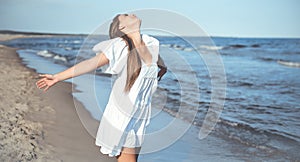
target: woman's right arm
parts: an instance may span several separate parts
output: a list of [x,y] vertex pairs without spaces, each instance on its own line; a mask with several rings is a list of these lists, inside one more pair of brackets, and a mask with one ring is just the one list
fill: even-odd
[[41,79],[36,82],[37,87],[40,89],[45,88],[44,91],[46,91],[52,86],[58,82],[61,81],[78,76],[89,72],[93,70],[97,69],[97,68],[109,63],[109,62],[108,58],[103,54],[105,53],[101,53],[87,60],[81,62],[71,67],[66,70],[59,73],[53,75],[47,74],[38,75],[43,78]]
[[109,61],[103,53],[101,53],[87,60],[81,62],[66,70],[61,72],[54,75],[53,76],[59,80],[57,81],[62,81],[71,78],[87,73],[100,67],[106,64],[108,64]]

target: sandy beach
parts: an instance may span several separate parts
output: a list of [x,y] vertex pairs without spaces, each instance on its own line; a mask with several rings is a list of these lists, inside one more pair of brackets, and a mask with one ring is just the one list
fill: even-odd
[[[1,76],[0,81],[1,85],[0,96],[1,100],[0,105],[0,113],[1,117],[0,128],[0,161],[62,161],[67,162],[86,161],[111,162],[116,160],[100,153],[99,148],[94,143],[94,139],[86,130],[83,126],[77,114],[74,104],[75,102],[79,109],[93,126],[97,126],[99,122],[91,117],[89,113],[78,101],[73,101],[72,93],[72,84],[63,82],[57,84],[46,92],[46,93],[36,87],[35,83],[38,79],[38,74],[32,69],[25,67],[16,52],[16,49],[0,45],[0,72]],[[0,34],[0,40],[5,40],[23,37],[25,35],[6,35]]]

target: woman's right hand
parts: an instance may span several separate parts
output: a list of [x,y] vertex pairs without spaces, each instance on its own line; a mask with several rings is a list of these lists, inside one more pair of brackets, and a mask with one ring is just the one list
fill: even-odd
[[36,86],[40,89],[44,88],[44,92],[46,92],[48,89],[59,81],[56,77],[55,79],[55,76],[50,74],[38,74],[40,75],[38,76],[43,78],[41,79],[36,82]]

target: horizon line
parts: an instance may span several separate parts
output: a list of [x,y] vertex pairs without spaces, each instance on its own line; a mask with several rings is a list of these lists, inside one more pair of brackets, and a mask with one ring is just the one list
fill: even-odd
[[[92,33],[71,33],[53,32],[39,32],[19,30],[12,30],[8,29],[8,30],[5,29],[1,30],[0,28],[0,34],[22,34],[42,35],[77,35],[89,35]],[[270,36],[266,37],[262,36],[263,37],[255,36],[254,37],[248,36],[231,36],[213,35],[209,35],[208,37],[215,37],[226,38],[249,38],[266,39],[300,39],[300,37],[276,37]],[[201,37],[201,36],[183,35],[179,35],[182,37]],[[169,36],[163,35],[153,35],[156,36],[163,36],[167,37]],[[109,35],[107,34],[98,34],[101,35]]]

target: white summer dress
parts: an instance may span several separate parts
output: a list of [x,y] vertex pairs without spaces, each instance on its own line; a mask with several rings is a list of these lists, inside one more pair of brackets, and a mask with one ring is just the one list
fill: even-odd
[[159,40],[143,33],[142,38],[146,45],[152,56],[152,62],[150,65],[146,65],[141,59],[142,65],[140,73],[129,92],[125,94],[124,89],[126,83],[127,73],[127,66],[128,48],[124,40],[120,37],[101,42],[97,44],[93,47],[93,51],[97,54],[104,53],[109,60],[109,63],[103,72],[112,74],[116,76],[108,102],[106,106],[97,132],[95,144],[101,147],[100,150],[103,154],[107,154],[112,157],[120,154],[122,147],[134,148],[135,147],[141,147],[144,140],[144,136],[146,128],[150,121],[151,113],[151,101],[153,93],[156,91],[157,86],[157,82],[158,67],[156,63],[158,59],[159,49]]

